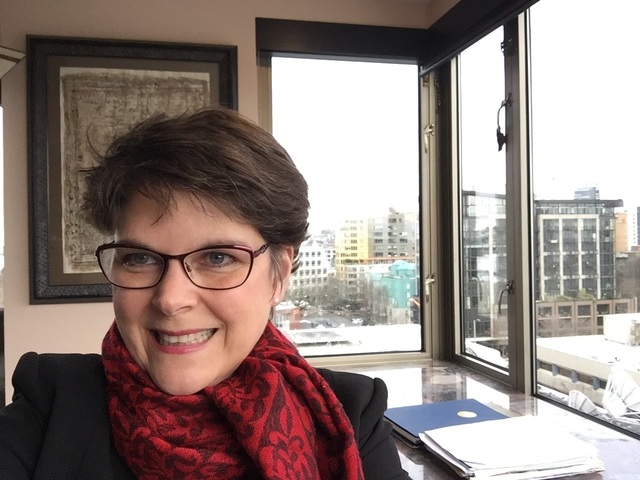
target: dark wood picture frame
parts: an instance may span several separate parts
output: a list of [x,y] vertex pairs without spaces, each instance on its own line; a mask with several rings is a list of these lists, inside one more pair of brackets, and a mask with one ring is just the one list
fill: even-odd
[[237,46],[228,46],[37,36],[27,37],[27,84],[28,129],[30,304],[111,301],[111,289],[99,269],[93,253],[98,244],[110,241],[83,220],[80,208],[84,191],[80,171],[93,163],[96,151],[101,154],[113,137],[125,131],[133,124],[156,113],[178,114],[215,104],[237,110]]

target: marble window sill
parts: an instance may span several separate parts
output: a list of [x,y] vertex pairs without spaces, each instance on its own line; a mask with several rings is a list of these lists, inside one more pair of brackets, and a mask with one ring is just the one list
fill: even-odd
[[[606,471],[595,474],[566,477],[584,480],[623,480],[640,479],[640,440],[590,420],[547,401],[526,395],[467,368],[450,362],[425,360],[417,362],[380,366],[344,367],[340,370],[356,372],[384,379],[389,389],[389,407],[451,400],[459,398],[475,398],[484,403],[492,403],[520,415],[535,415],[554,416],[557,424],[566,427],[570,432],[596,446]],[[413,480],[429,479],[433,480],[459,478],[443,464],[420,448],[416,449],[397,439],[398,448],[403,466]],[[531,448],[523,437],[523,447]]]

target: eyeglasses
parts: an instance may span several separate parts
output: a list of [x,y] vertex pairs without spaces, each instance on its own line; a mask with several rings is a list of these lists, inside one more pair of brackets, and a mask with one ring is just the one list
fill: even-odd
[[179,261],[190,281],[198,287],[214,290],[224,290],[236,288],[245,283],[251,273],[254,259],[266,251],[270,245],[268,242],[255,251],[248,247],[235,245],[220,245],[207,247],[179,255],[162,254],[151,250],[118,243],[111,243],[97,247],[96,254],[100,268],[109,282],[118,287],[130,289],[145,289],[158,285],[166,272],[169,260],[174,259]]

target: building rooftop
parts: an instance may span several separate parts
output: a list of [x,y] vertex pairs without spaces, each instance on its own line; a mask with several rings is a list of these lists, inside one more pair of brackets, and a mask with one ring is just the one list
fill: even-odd
[[582,336],[552,337],[538,338],[536,344],[539,359],[548,362],[605,379],[608,377],[611,366],[618,365],[625,369],[640,386],[640,347],[609,340],[603,335],[587,335]]

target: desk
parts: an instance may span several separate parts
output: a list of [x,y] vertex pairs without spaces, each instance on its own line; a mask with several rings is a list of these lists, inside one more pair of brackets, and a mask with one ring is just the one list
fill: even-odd
[[[484,403],[493,403],[518,415],[536,415],[553,416],[556,423],[578,437],[596,446],[606,471],[595,474],[565,477],[578,480],[640,480],[640,441],[557,406],[544,400],[525,395],[465,367],[447,362],[426,360],[418,363],[347,368],[342,369],[382,378],[389,388],[389,407],[452,400],[459,398],[475,398]],[[415,449],[397,438],[396,442],[403,466],[413,480],[447,480],[460,478],[445,465],[422,448]],[[527,438],[522,438],[523,448],[536,448],[527,442]]]

